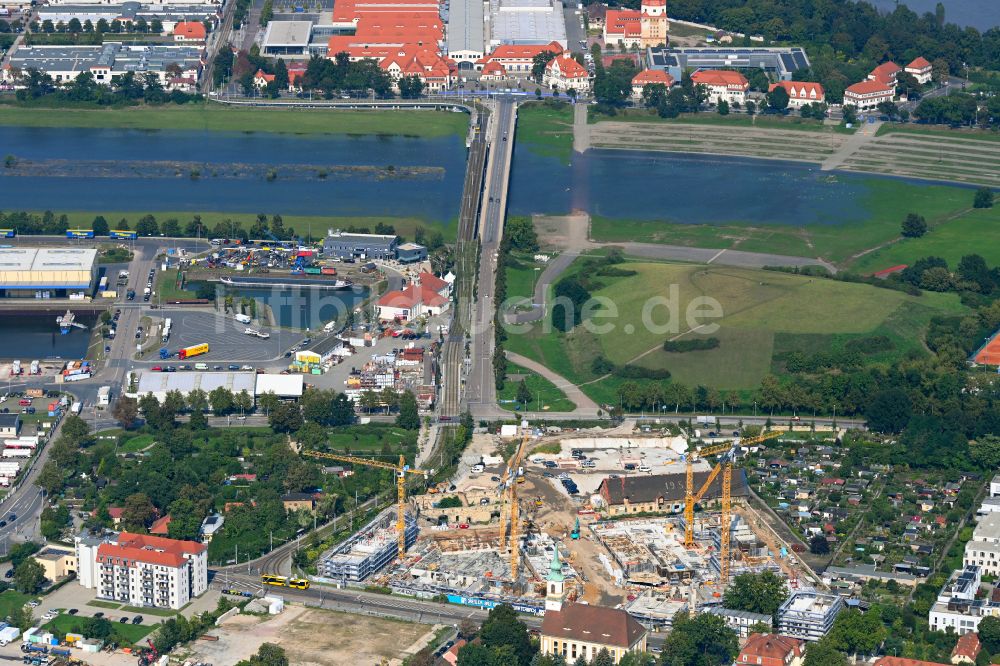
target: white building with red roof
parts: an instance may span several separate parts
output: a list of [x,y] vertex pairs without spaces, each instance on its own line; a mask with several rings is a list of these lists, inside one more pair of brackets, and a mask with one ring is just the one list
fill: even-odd
[[184,43],[205,44],[207,33],[203,23],[195,21],[180,21],[174,25],[173,33],[174,41],[180,43]]
[[604,44],[626,48],[640,47],[642,39],[642,27],[641,23],[642,17],[641,11],[628,9],[622,10],[615,10],[609,9],[606,13],[603,34]]
[[253,83],[256,88],[262,89],[275,80],[275,75],[266,73],[260,68],[253,78]]
[[581,93],[589,93],[591,86],[589,73],[586,68],[576,61],[570,53],[566,52],[550,61],[546,66],[543,78],[543,84],[554,90],[565,92],[571,90]]
[[825,91],[821,84],[813,82],[784,81],[769,85],[769,93],[779,87],[784,88],[789,97],[789,108],[798,109],[807,104],[821,103],[825,103]]
[[497,61],[488,61],[483,67],[480,76],[480,81],[502,81],[508,79],[508,75],[504,66]]
[[849,86],[844,93],[844,105],[852,105],[859,111],[866,111],[874,109],[882,102],[892,102],[895,97],[895,88],[875,80],[866,80]]
[[662,70],[656,69],[648,69],[640,72],[633,77],[632,84],[633,97],[640,98],[646,85],[657,84],[662,84],[668,89],[673,86],[675,82],[672,76],[668,73]]
[[745,101],[746,95],[749,88],[749,82],[741,73],[729,70],[711,70],[703,69],[695,72],[692,76],[693,83],[704,87],[708,96],[707,101],[711,104],[716,104],[724,100],[731,104],[737,103],[742,105]]
[[533,65],[534,56],[547,51],[555,55],[563,53],[563,47],[559,42],[553,41],[547,44],[506,44],[496,47],[493,52],[476,62],[477,69],[482,70],[489,62],[495,62],[503,66],[504,70],[511,75],[530,75]]
[[122,532],[111,540],[101,541],[84,538],[76,539],[79,584],[90,589],[96,589],[98,598],[112,600],[139,607],[148,606],[178,610],[207,590],[207,545],[197,542],[172,539],[162,537]]
[[430,273],[420,273],[416,281],[401,290],[387,292],[376,303],[377,318],[381,321],[391,321],[406,322],[422,317],[435,316],[447,311],[450,304],[451,285],[444,280]]
[[876,81],[886,86],[895,86],[897,76],[903,70],[895,63],[891,61],[878,65],[866,78],[870,81]]
[[922,86],[928,83],[932,80],[933,70],[932,63],[921,56],[915,59],[904,68],[905,72],[912,75]]

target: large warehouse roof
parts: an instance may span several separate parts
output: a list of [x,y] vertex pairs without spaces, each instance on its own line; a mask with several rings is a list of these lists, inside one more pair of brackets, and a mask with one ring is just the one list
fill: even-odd
[[0,288],[10,289],[19,288],[87,288],[91,284],[97,257],[97,250],[88,248],[39,248],[19,247],[17,248],[0,248]]
[[290,398],[298,398],[302,396],[304,387],[304,376],[300,374],[279,375],[281,374],[258,374],[256,380],[256,395],[260,396],[265,393],[272,392],[279,397]]
[[167,392],[177,390],[185,396],[195,389],[200,389],[208,393],[219,387],[223,387],[235,393],[244,391],[253,396],[256,376],[254,372],[181,372],[175,373],[153,372],[141,372],[136,393],[140,396],[152,393],[158,400],[162,400]]

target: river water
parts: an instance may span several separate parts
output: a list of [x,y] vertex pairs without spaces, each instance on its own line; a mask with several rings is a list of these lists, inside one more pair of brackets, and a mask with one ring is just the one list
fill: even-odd
[[346,290],[327,290],[305,289],[297,287],[281,288],[236,288],[226,287],[227,291],[237,297],[250,297],[271,307],[276,322],[279,326],[303,330],[308,329],[314,331],[333,319],[343,322],[347,313],[359,306],[367,297],[369,290],[359,287]]
[[[905,0],[899,4],[904,4],[916,13],[934,12],[937,4],[941,2],[945,8],[945,21],[964,26],[971,26],[983,31],[996,26],[1000,26],[1000,4],[995,0]],[[893,11],[897,4],[896,0],[867,0],[873,5],[884,11]]]
[[36,360],[59,358],[66,359],[83,359],[86,355],[93,328],[97,321],[96,317],[77,314],[76,321],[87,326],[87,330],[75,329],[65,335],[61,335],[55,319],[58,314],[54,312],[43,315],[13,316],[4,312],[0,329],[0,349],[5,350],[0,356],[4,358],[18,358],[24,362]]

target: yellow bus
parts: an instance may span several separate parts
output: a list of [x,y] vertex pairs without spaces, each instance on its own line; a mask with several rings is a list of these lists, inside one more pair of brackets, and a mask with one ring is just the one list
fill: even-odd
[[309,589],[310,583],[307,579],[301,578],[286,578],[288,577],[272,574],[261,574],[261,581],[263,584],[304,590]]

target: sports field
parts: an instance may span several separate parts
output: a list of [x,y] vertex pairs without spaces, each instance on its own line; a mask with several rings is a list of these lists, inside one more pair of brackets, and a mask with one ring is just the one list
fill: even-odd
[[[764,375],[774,370],[774,353],[801,347],[816,349],[860,337],[883,334],[893,339],[895,355],[917,348],[931,315],[963,311],[957,295],[927,293],[919,297],[866,285],[757,270],[675,264],[629,263],[626,267],[638,272],[634,277],[599,278],[604,285],[592,296],[608,298],[618,310],[618,317],[602,316],[598,323],[610,325],[611,330],[597,334],[578,327],[567,335],[537,330],[529,334],[508,336],[507,348],[541,362],[578,385],[598,402],[613,402],[621,378],[596,376],[591,367],[592,359],[601,354],[616,364],[669,370],[673,379],[686,385],[735,390],[755,389]],[[668,331],[653,331],[643,323],[643,310],[653,297],[669,296],[674,288],[679,319]],[[666,339],[685,339],[706,334],[720,339],[716,349],[670,354],[661,349]],[[687,321],[685,310],[696,297],[708,297],[718,303],[722,318]],[[653,308],[652,322],[667,324],[666,307]],[[718,330],[692,329],[700,324],[718,324]]]

